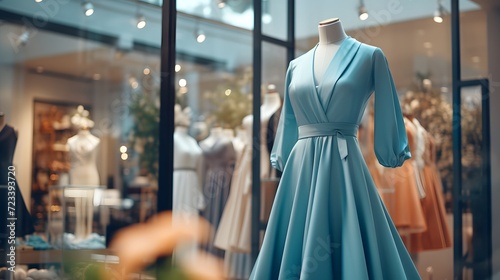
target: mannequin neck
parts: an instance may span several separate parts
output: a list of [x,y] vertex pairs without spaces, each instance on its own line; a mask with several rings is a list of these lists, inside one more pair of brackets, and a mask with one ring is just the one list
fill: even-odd
[[185,126],[176,126],[175,129],[175,133],[177,133],[183,135],[187,135],[188,133],[188,128]]
[[234,138],[234,130],[232,129],[224,129],[223,131],[225,138],[226,136],[229,140],[230,139]]
[[220,127],[213,127],[210,131],[210,136],[216,138],[214,139],[218,139],[222,137],[223,133],[223,129]]
[[348,37],[344,30],[340,21],[340,20],[327,24],[322,25],[318,25],[319,39],[319,45],[333,44],[341,42],[343,40]]
[[87,129],[81,129],[78,131],[78,135],[83,136],[85,136],[90,135],[90,131]]
[[246,131],[242,128],[237,128],[236,133],[236,138],[237,138],[242,140],[246,138]]
[[273,107],[278,106],[278,108],[281,104],[281,99],[279,93],[275,92],[271,92],[264,95],[263,99],[263,103],[262,105],[263,107],[267,107],[271,106]]

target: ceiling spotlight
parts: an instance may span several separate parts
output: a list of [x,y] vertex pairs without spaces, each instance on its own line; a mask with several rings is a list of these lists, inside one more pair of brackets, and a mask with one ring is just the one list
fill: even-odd
[[137,17],[137,23],[136,25],[138,29],[142,29],[146,26],[147,22],[146,24],[146,19],[143,14],[138,14]]
[[443,21],[443,17],[445,13],[445,10],[441,3],[441,1],[438,1],[438,5],[436,11],[435,10],[433,20],[437,23],[442,23]]
[[44,0],[35,0],[36,3],[39,3],[43,1]]
[[225,7],[227,3],[227,0],[219,0],[217,5],[219,9],[220,8],[221,9]]
[[82,8],[86,17],[91,16],[94,12],[94,7],[92,3],[88,1],[86,1],[82,3]]
[[182,68],[181,65],[177,64],[175,66],[175,72],[179,72],[181,69]]
[[367,19],[368,19],[369,15],[367,10],[363,2],[364,1],[360,1],[360,6],[359,4],[358,11],[359,19],[363,21]]
[[195,36],[198,43],[202,43],[206,40],[206,36],[202,30],[201,29],[197,29],[195,33]]

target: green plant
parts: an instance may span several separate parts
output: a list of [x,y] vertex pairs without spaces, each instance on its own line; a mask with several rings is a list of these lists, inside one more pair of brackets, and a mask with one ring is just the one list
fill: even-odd
[[159,140],[159,129],[160,108],[159,95],[157,90],[151,90],[153,91],[138,92],[133,94],[129,108],[130,113],[134,119],[134,123],[131,130],[130,138],[130,145],[139,156],[139,166],[143,174],[145,172],[156,179],[158,175]]

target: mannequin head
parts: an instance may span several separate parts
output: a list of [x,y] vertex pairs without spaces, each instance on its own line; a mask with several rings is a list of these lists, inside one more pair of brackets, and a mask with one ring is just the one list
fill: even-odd
[[272,84],[269,84],[267,87],[267,93],[270,94],[274,93],[278,93],[278,91],[276,89],[276,85]]
[[175,125],[178,126],[189,127],[190,125],[191,110],[188,106],[184,109],[183,110],[179,104],[176,104],[174,108],[175,116]]
[[91,129],[94,125],[94,123],[89,117],[89,111],[84,109],[85,108],[81,105],[80,104],[77,108],[77,112],[71,117],[71,122],[77,129],[82,130],[87,130]]

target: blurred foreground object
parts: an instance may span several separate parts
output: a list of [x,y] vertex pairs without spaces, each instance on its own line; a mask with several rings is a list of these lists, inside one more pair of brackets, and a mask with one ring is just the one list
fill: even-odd
[[[175,250],[184,244],[188,244],[194,241],[201,243],[205,243],[210,231],[210,226],[208,222],[203,219],[196,217],[187,217],[174,215],[170,212],[163,212],[151,218],[148,222],[130,226],[118,232],[110,244],[110,250],[119,257],[119,267],[121,274],[126,276],[134,272],[138,272],[142,270],[147,266],[155,262],[159,258],[174,255],[174,260],[176,269],[181,269],[181,274],[190,280],[216,280],[223,279],[222,264],[219,259],[200,251],[186,255],[174,253]],[[162,277],[158,279],[169,279]],[[160,266],[156,269],[162,269]]]

